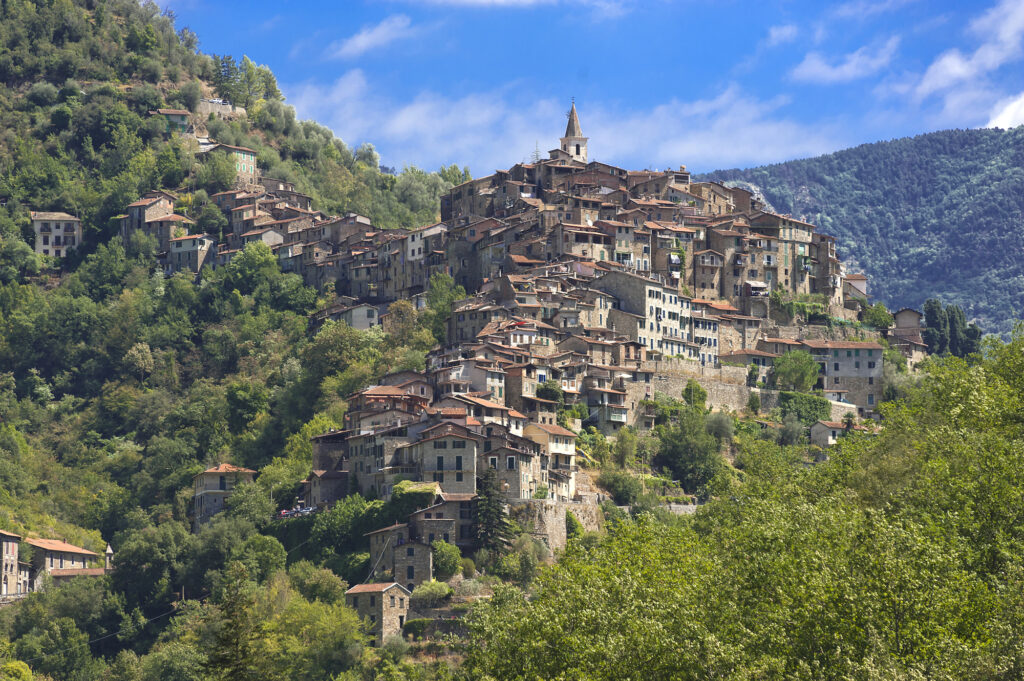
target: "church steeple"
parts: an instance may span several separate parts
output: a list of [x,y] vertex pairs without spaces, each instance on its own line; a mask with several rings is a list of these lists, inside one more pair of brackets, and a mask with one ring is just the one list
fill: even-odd
[[569,114],[567,126],[565,134],[565,138],[574,137],[583,137],[574,100],[573,102]]
[[573,100],[569,114],[565,135],[561,140],[561,151],[566,153],[574,161],[578,161],[583,163],[587,163],[587,146],[588,138],[583,136],[574,100]]

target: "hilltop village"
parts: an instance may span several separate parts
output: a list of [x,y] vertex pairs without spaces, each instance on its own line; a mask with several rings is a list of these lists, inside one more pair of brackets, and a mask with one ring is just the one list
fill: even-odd
[[[344,427],[313,438],[313,463],[299,504],[304,509],[324,509],[355,492],[386,500],[404,480],[428,485],[433,501],[401,523],[370,532],[372,575],[380,582],[352,587],[349,604],[391,629],[378,631],[379,641],[402,627],[411,590],[433,577],[431,542],[441,540],[468,552],[476,545],[476,505],[481,477],[490,469],[504,502],[526,518],[549,548],[565,546],[567,510],[588,529],[598,526],[598,502],[605,498],[582,469],[576,441],[586,431],[613,437],[626,425],[641,432],[654,427],[658,396],[678,397],[693,382],[705,389],[710,407],[741,412],[756,400],[765,412],[780,404],[772,379],[773,362],[794,350],[807,351],[819,365],[817,387],[829,413],[810,428],[811,441],[826,448],[858,419],[871,420],[882,397],[883,351],[897,347],[912,366],[924,358],[921,313],[901,309],[886,340],[855,322],[869,299],[867,277],[844,270],[833,238],[794,216],[775,214],[750,190],[694,180],[683,165],[674,170],[631,171],[588,159],[588,143],[573,103],[564,136],[548,156],[454,186],[441,200],[440,222],[413,229],[378,229],[364,215],[323,215],[291,182],[261,176],[253,150],[200,139],[200,153],[225,152],[235,161],[236,188],[210,197],[228,220],[224,234],[193,233],[194,221],[176,210],[177,196],[163,190],[147,193],[117,218],[125,245],[140,233],[155,240],[162,271],[201,277],[204,270],[224,267],[252,243],[262,243],[275,254],[283,271],[297,273],[308,285],[333,291],[336,301],[309,320],[315,327],[333,320],[360,329],[398,324],[390,305],[404,299],[423,310],[433,279],[445,274],[468,295],[452,304],[444,343],[429,352],[425,371],[397,371],[348,397]],[[196,530],[222,510],[235,487],[256,477],[256,471],[223,463],[195,476],[192,523]],[[81,221],[65,213],[33,212],[37,254],[61,258],[82,243]],[[189,133],[189,111],[157,110],[174,133]]]

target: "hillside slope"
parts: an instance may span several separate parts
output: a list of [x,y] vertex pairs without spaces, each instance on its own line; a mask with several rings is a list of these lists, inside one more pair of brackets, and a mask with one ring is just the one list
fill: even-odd
[[862,270],[871,277],[871,293],[892,307],[921,306],[925,299],[936,296],[960,306],[987,331],[1005,332],[1020,315],[1024,280],[1024,128],[1011,129],[951,130],[860,146],[819,157],[741,170],[721,170],[702,176],[706,179],[756,186],[777,211],[804,217],[838,238],[843,259],[853,271]]

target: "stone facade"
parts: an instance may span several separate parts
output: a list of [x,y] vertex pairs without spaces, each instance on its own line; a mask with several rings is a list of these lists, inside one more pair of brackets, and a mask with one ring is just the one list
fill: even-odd
[[381,646],[392,637],[400,636],[408,615],[411,595],[411,591],[396,582],[391,583],[361,584],[350,588],[346,593],[346,604],[355,610],[368,625],[368,630],[374,637],[373,643],[377,646]]

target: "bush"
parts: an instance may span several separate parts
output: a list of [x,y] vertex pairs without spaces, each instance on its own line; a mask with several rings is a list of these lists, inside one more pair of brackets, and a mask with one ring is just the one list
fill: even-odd
[[434,571],[439,580],[447,580],[461,569],[461,554],[458,548],[454,544],[436,539],[431,545],[433,556]]
[[683,391],[682,395],[687,404],[693,407],[703,409],[707,398],[707,391],[695,380],[691,378],[688,381]]
[[825,398],[801,393],[784,391],[779,394],[779,403],[784,416],[795,415],[804,426],[809,426],[819,420],[828,419],[831,414],[831,404]]
[[583,536],[585,532],[584,528],[580,522],[571,511],[567,510],[565,519],[566,521],[566,535],[568,540],[578,538]]
[[472,579],[476,573],[476,567],[474,561],[470,558],[462,558],[461,565],[462,574],[465,579]]
[[705,425],[708,432],[714,436],[720,442],[729,440],[733,437],[735,429],[735,424],[733,419],[730,415],[723,412],[715,412],[707,416]]
[[41,82],[33,85],[29,90],[26,96],[29,101],[36,106],[43,107],[52,105],[57,101],[59,92],[57,87],[47,82]]
[[603,470],[596,482],[611,495],[616,505],[621,506],[633,504],[642,492],[642,485],[640,479],[625,471],[617,470]]
[[423,583],[416,587],[412,593],[411,600],[412,607],[417,608],[433,608],[439,606],[453,595],[454,591],[448,584],[434,580]]
[[400,636],[392,636],[385,641],[382,649],[385,655],[395,662],[399,661],[408,653],[410,646],[408,642]]
[[547,499],[549,495],[549,488],[545,485],[539,485],[535,491],[533,495],[533,499]]
[[761,411],[761,401],[759,393],[752,391],[748,397],[747,408],[751,414],[756,415]]
[[433,620],[428,618],[414,618],[406,621],[402,630],[404,635],[415,640],[423,636],[431,624]]

